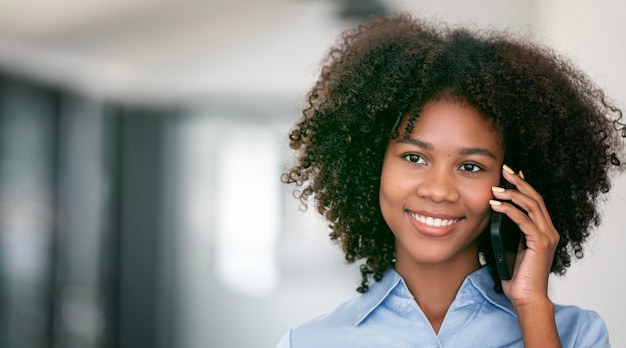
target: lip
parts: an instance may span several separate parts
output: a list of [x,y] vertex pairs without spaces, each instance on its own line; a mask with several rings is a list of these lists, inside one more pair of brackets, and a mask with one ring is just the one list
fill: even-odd
[[406,210],[405,213],[409,221],[416,231],[422,235],[433,238],[443,238],[451,234],[463,218],[463,217],[437,212],[429,211],[412,211]]

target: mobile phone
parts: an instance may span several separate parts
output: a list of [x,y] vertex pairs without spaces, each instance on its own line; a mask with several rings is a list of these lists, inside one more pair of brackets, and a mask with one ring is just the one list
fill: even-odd
[[[498,273],[501,280],[510,280],[512,276],[516,257],[522,233],[517,225],[504,214],[497,212],[492,213],[490,229],[492,249],[494,253],[495,261]],[[511,188],[511,186],[503,177],[499,185],[504,188]]]

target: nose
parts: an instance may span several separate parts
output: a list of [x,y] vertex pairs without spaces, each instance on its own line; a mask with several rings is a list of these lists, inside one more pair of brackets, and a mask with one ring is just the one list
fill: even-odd
[[424,173],[423,179],[417,186],[416,192],[418,196],[425,198],[437,203],[448,202],[455,202],[461,197],[453,173],[448,173],[444,170],[430,170],[426,173]]

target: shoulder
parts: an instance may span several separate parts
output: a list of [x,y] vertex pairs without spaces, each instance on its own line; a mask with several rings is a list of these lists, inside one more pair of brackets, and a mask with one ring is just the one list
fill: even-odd
[[313,319],[296,328],[295,331],[318,331],[327,332],[328,329],[347,326],[355,326],[355,319],[357,315],[357,309],[362,299],[363,295],[358,295],[338,306],[330,312]]
[[610,347],[607,327],[604,321],[600,315],[594,311],[582,309],[576,306],[555,305],[555,314],[558,330],[564,347]]
[[358,295],[340,305],[330,312],[320,316],[291,329],[288,334],[288,345],[278,346],[281,347],[303,347],[334,346],[336,342],[348,336],[351,336],[351,332],[356,329],[357,316],[359,305],[363,299],[363,295]]
[[[609,343],[608,332],[605,322],[598,313],[590,310],[582,309],[576,306],[555,304],[555,318],[559,334],[563,347],[610,347]],[[517,332],[517,316],[513,306],[509,299],[502,293],[496,293],[493,289],[493,281],[488,268],[484,268],[469,276],[469,280],[475,290],[481,293],[486,301],[488,306],[493,309],[490,316],[486,317],[482,316],[482,320],[491,321],[497,320],[500,327],[508,327],[510,333]]]
[[291,336],[291,330],[286,334],[284,335],[278,343],[275,348],[291,348],[290,338]]
[[[373,319],[385,301],[389,298],[391,293],[402,280],[394,270],[386,273],[381,281],[372,285],[368,292],[354,296],[331,311],[291,329],[287,335],[282,339],[278,347],[282,348],[295,347],[299,348],[306,347],[335,346],[367,346],[366,342],[357,342],[373,336],[379,337],[384,330],[379,319]],[[375,322],[375,328],[365,327],[366,323]]]

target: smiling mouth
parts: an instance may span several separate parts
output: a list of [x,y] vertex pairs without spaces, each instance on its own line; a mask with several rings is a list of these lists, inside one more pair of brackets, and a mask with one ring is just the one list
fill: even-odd
[[454,219],[450,219],[436,218],[429,216],[425,216],[412,212],[408,212],[411,217],[423,224],[430,227],[446,227],[454,224],[460,220],[460,218]]

